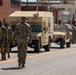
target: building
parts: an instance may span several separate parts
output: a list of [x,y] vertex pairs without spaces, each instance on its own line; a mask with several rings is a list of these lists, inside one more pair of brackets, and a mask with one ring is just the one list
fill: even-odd
[[6,20],[7,22],[8,20],[8,18],[10,14],[17,10],[21,10],[21,0],[0,0],[0,19],[1,19],[5,18]]
[[61,4],[76,4],[76,1],[72,0],[63,0],[65,1],[60,1]]
[[[64,1],[66,2],[62,1],[61,0],[60,4],[52,4],[52,7],[54,7],[58,9],[59,10],[59,14],[61,15],[62,14],[63,11],[70,12],[70,16],[69,14],[70,18],[69,16],[69,21],[72,21],[73,17],[73,15],[76,15],[76,3],[75,5],[76,1]],[[61,16],[65,16],[65,18],[68,18],[68,14],[67,17],[64,15]],[[76,16],[74,16],[75,17],[76,19]],[[60,20],[60,16],[59,17]],[[60,13],[61,13],[61,14],[60,14]]]
[[[72,21],[73,18],[73,15],[76,15],[76,1],[75,0],[58,0],[58,1],[56,0],[56,1],[51,1],[51,0],[48,1],[48,0],[38,0],[39,1],[39,4],[38,5],[40,5],[38,6],[39,9],[38,9],[39,11],[48,11],[48,9],[49,7],[48,6],[50,6],[50,8],[49,11],[52,11],[54,15],[55,23],[57,21],[57,22],[60,22],[58,21],[59,20],[61,19],[62,20],[66,19],[70,21]],[[27,11],[27,10],[30,11],[30,10],[33,10],[36,11],[37,10],[37,2],[29,2],[29,0],[26,0],[26,2],[23,3],[21,3],[21,9],[22,11]],[[64,14],[64,12],[67,12]],[[70,14],[67,14],[67,13],[70,13]],[[66,14],[67,14],[67,17]],[[53,8],[55,8],[53,9]],[[27,1],[28,1],[28,2]],[[49,5],[48,4],[49,4]],[[61,14],[62,14],[62,15]],[[63,14],[64,14],[64,15]]]
[[[48,11],[53,12],[54,18],[54,22],[57,23],[58,15],[58,10],[54,7],[52,7],[48,9],[48,3],[39,2],[38,7],[38,11]],[[22,2],[21,5],[21,11],[37,11],[37,2],[27,2],[29,3],[25,2]],[[51,2],[50,2],[49,5],[53,3]],[[52,4],[56,4],[58,3],[54,3]]]

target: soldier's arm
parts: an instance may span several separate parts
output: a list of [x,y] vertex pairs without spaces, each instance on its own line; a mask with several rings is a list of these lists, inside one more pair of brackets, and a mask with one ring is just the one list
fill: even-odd
[[2,28],[4,37],[7,37],[7,33],[6,28]]
[[10,41],[12,41],[12,36],[13,34],[11,29],[12,28],[8,29],[9,31],[9,35],[8,33]]
[[14,41],[18,39],[16,38],[18,34],[18,32],[17,25],[13,34],[13,39],[12,37],[13,45],[15,45],[17,43]]
[[27,23],[24,24],[26,24],[28,36],[31,36],[32,32],[31,26]]
[[15,40],[18,33],[18,31],[17,26],[16,26],[13,36],[14,41]]
[[32,41],[32,30],[30,26],[28,29],[28,31],[29,43],[33,42]]
[[13,39],[16,40],[19,33],[19,28],[17,27],[21,24],[19,23],[18,23],[15,28],[15,30],[13,35]]
[[3,33],[4,43],[5,46],[7,42],[7,32],[5,27],[2,28]]

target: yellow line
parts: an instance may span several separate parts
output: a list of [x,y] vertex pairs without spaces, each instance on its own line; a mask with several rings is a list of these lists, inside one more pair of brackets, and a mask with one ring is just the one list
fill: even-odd
[[59,53],[64,52],[75,50],[76,50],[76,48],[70,48],[72,49],[69,48],[65,50],[64,49],[58,50],[60,51],[56,51],[50,52],[52,51],[48,52],[44,52],[42,53],[29,56],[26,58],[33,58],[37,57],[42,56],[50,55]]
[[[67,48],[66,50],[62,49],[58,51],[50,52],[52,51],[48,52],[45,52],[41,53],[28,56],[27,57],[28,59],[37,57],[44,56],[48,55],[55,54],[59,53],[64,52],[75,50],[76,50],[76,48]],[[14,59],[9,59],[4,61],[0,61],[0,64],[5,64],[5,63],[17,61],[18,58],[12,58]]]
[[0,64],[5,64],[5,63],[17,61],[17,58],[12,58],[14,59],[9,59],[4,61],[0,61]]

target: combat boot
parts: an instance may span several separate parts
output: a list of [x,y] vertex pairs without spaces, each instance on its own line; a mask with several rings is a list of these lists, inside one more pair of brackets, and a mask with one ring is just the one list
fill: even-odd
[[6,56],[3,54],[1,54],[1,60],[6,60]]
[[23,62],[22,64],[22,68],[25,68],[25,64]]
[[10,58],[10,54],[8,54],[8,58]]
[[20,61],[18,65],[20,68],[21,64]]
[[1,60],[3,60],[3,55],[1,53]]
[[3,60],[6,60],[6,55],[4,55]]

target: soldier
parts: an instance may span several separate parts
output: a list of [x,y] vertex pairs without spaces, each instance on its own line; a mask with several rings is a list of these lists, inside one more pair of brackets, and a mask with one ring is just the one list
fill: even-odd
[[76,28],[73,24],[72,26],[72,30],[73,28],[72,33],[72,44],[76,44]]
[[2,60],[6,60],[5,54],[6,56],[5,50],[5,46],[6,34],[6,28],[2,26],[2,22],[0,20],[0,42],[1,54],[1,58]]
[[[17,24],[15,31],[13,36],[14,40],[17,40],[17,44],[18,52],[18,59],[19,65],[17,66],[22,66],[23,69],[25,67],[25,63],[27,51],[27,47],[28,41],[27,41],[29,36],[30,39],[31,37],[31,29],[30,25],[26,23],[26,19],[27,18],[23,17],[21,19],[22,22]],[[31,40],[30,41],[31,43]]]
[[12,40],[12,31],[10,26],[9,28],[9,23],[7,22],[5,22],[4,25],[6,27],[6,31],[7,35],[6,36],[6,40],[5,45],[6,43],[5,48],[5,52],[7,52],[8,56],[9,59],[10,57],[10,44]]

